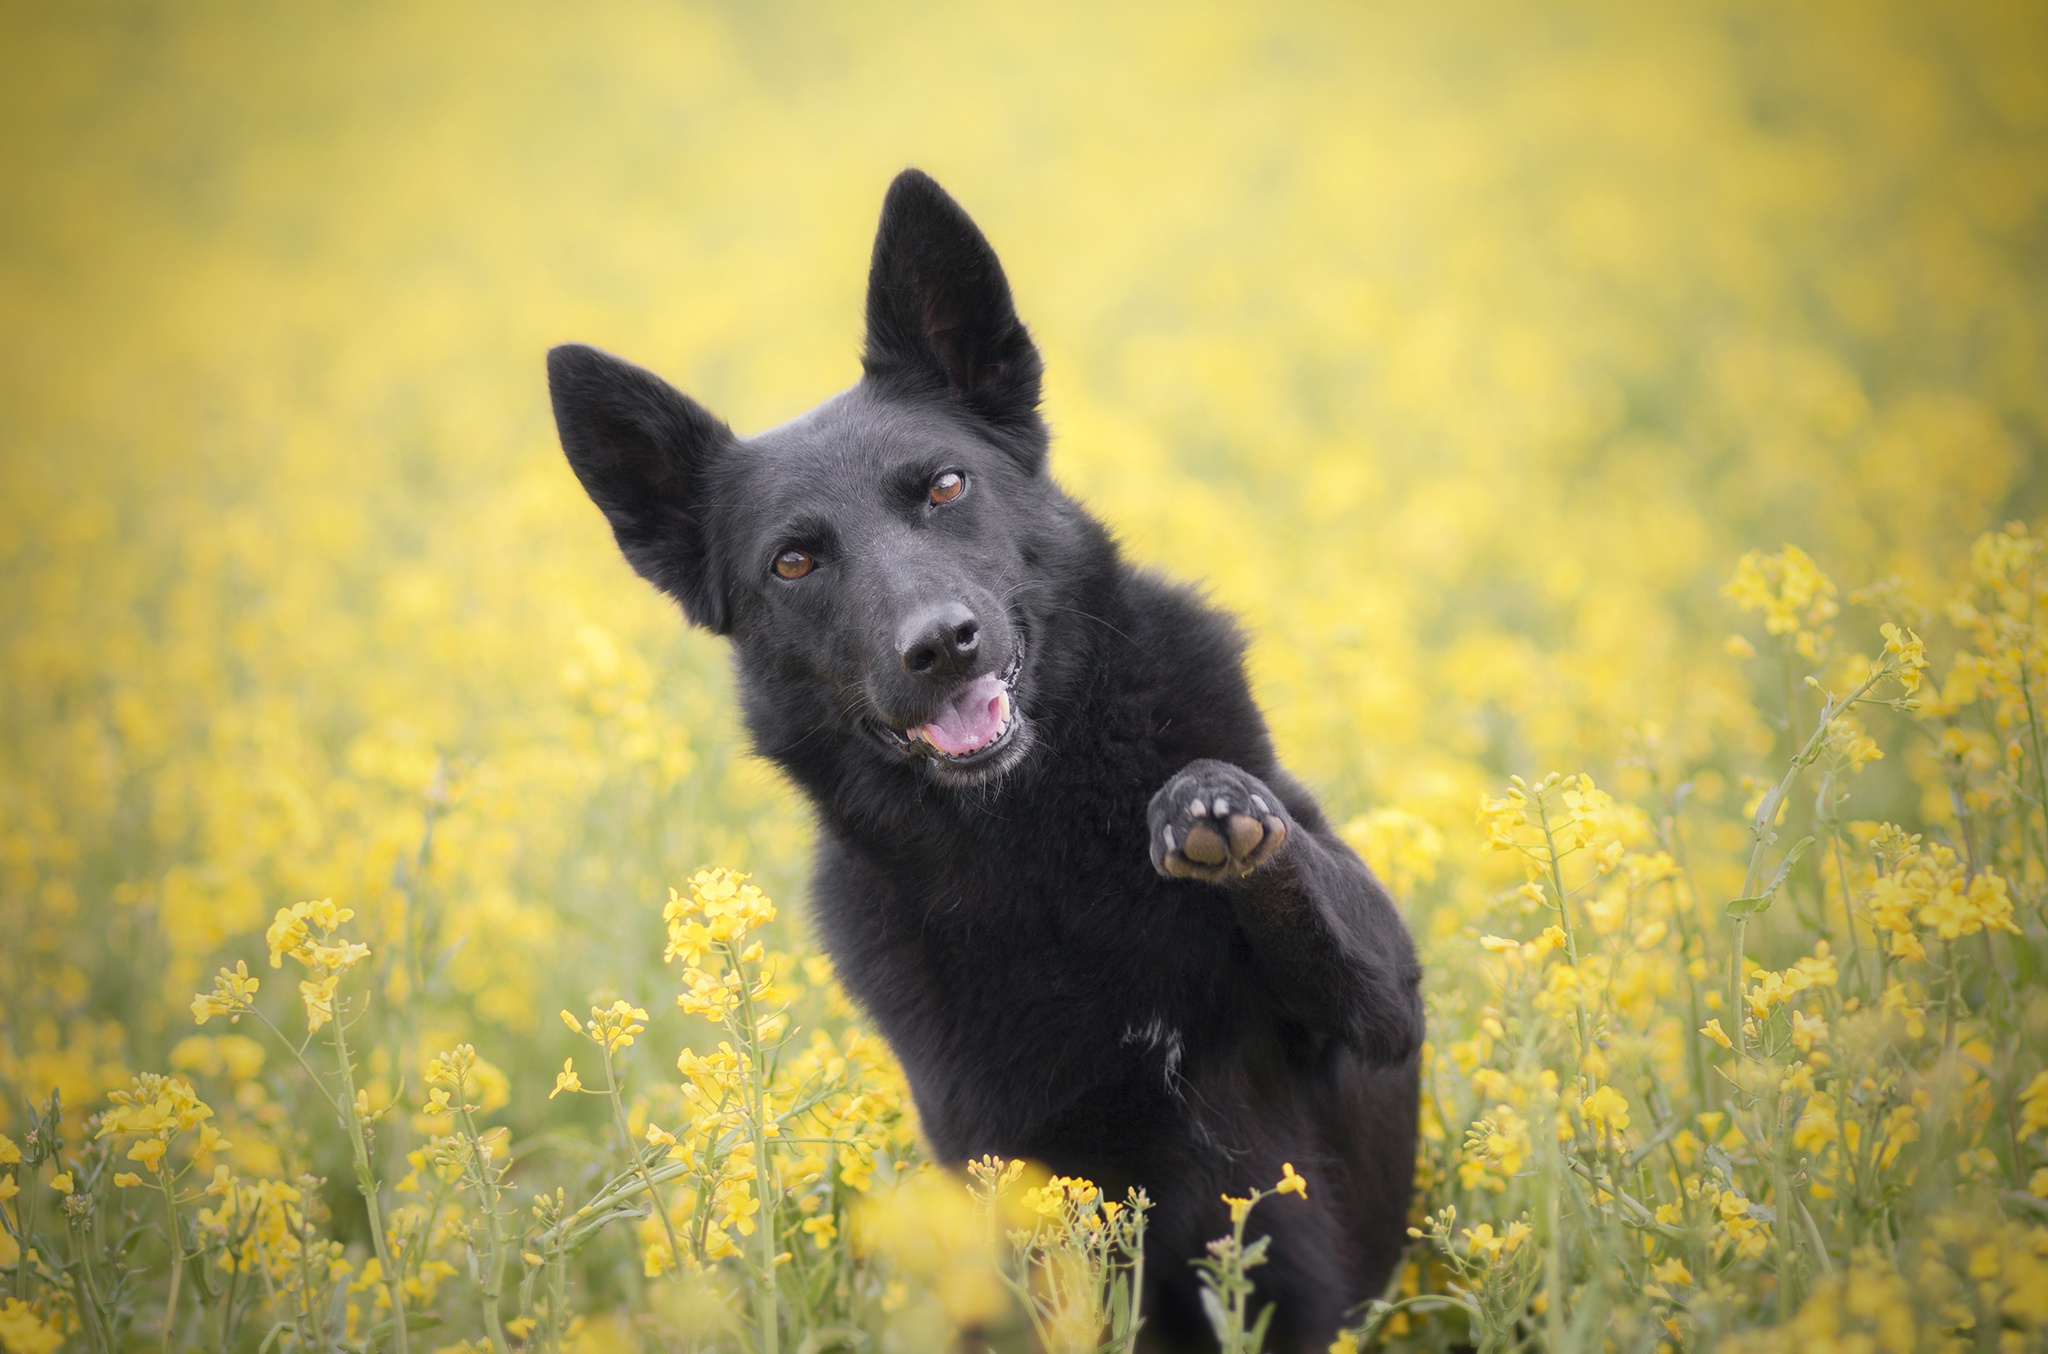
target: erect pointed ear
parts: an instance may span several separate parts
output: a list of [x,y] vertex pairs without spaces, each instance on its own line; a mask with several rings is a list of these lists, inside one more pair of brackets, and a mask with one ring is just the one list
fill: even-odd
[[691,622],[721,634],[728,626],[727,583],[709,548],[704,487],[708,467],[714,458],[737,445],[727,425],[650,372],[591,347],[571,344],[553,347],[547,359],[550,392],[560,440],[578,479],[609,521],[622,552],[640,575],[679,601]]
[[1010,289],[994,250],[964,210],[928,175],[911,168],[898,175],[887,192],[873,252],[866,306],[866,337],[863,365],[869,378],[909,393],[949,394],[1000,431],[1019,433],[1043,446],[1043,427],[1037,411],[1043,362],[1014,309]]

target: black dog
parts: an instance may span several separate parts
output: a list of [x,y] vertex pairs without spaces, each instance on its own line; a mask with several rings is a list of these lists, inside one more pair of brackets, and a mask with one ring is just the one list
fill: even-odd
[[744,715],[759,748],[805,788],[821,819],[814,906],[827,949],[906,1067],[926,1135],[940,1160],[1025,1156],[1120,1192],[1140,1184],[1155,1202],[1148,1253],[1148,1343],[1172,1349],[1210,1344],[1191,1259],[1230,1227],[1221,1195],[1273,1184],[1290,1161],[1308,1178],[1308,1196],[1261,1204],[1252,1231],[1272,1235],[1270,1264],[1256,1272],[1277,1349],[1318,1348],[1386,1279],[1402,1248],[1413,1163],[1422,1016],[1414,948],[1386,892],[1330,828],[1311,794],[1279,767],[1242,669],[1240,633],[1193,593],[1123,563],[1110,536],[1047,475],[1048,433],[1038,414],[1041,365],[994,252],[966,214],[926,175],[906,170],[888,191],[869,274],[863,380],[792,422],[746,440],[654,375],[583,345],[548,355],[553,408],[568,458],[634,567],[702,626],[734,641]]

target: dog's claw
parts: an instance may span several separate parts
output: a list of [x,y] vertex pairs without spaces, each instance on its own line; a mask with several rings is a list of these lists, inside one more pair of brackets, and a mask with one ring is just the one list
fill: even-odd
[[1205,802],[1198,797],[1190,802],[1188,806],[1189,815],[1195,817],[1206,817],[1209,811]]

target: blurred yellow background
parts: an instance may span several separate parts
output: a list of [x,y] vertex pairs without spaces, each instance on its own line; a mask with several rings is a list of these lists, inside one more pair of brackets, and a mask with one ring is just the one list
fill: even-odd
[[[1205,584],[1250,627],[1256,681],[1286,756],[1343,820],[1397,808],[1400,840],[1440,837],[1407,885],[1418,926],[1476,864],[1473,803],[1508,773],[1582,768],[1638,797],[1689,776],[1739,838],[1737,778],[1771,750],[1774,689],[1721,651],[1737,616],[1719,591],[1741,551],[1796,540],[1847,588],[1895,575],[1926,602],[1946,597],[1974,534],[2048,503],[2048,16],[2038,4],[812,5],[769,3],[11,5],[0,19],[0,967],[0,1124],[53,1083],[80,1103],[165,1057],[216,962],[262,954],[254,938],[276,906],[327,895],[420,942],[421,1039],[458,1033],[538,1087],[562,1055],[550,1011],[620,994],[656,1006],[662,889],[708,861],[744,868],[800,908],[810,829],[796,797],[742,747],[723,653],[629,573],[558,452],[540,362],[549,343],[582,339],[642,362],[752,432],[854,381],[866,257],[883,186],[905,164],[934,173],[990,235],[1047,359],[1055,474],[1117,528],[1134,558]],[[1909,747],[1893,738],[1861,811],[1919,821]],[[453,798],[422,858],[423,801],[440,774]],[[529,1094],[510,1110],[523,1126],[565,1111]],[[1877,618],[1850,608],[1839,624],[1866,648]]]

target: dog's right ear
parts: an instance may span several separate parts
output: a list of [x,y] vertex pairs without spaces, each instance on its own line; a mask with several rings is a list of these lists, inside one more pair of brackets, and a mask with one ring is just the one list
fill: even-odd
[[729,619],[726,582],[719,574],[708,546],[703,488],[708,467],[717,455],[737,445],[727,425],[652,373],[589,346],[568,343],[551,349],[547,359],[550,394],[562,446],[580,482],[608,520],[624,556],[640,575],[680,602],[689,620],[716,633],[725,633]]

